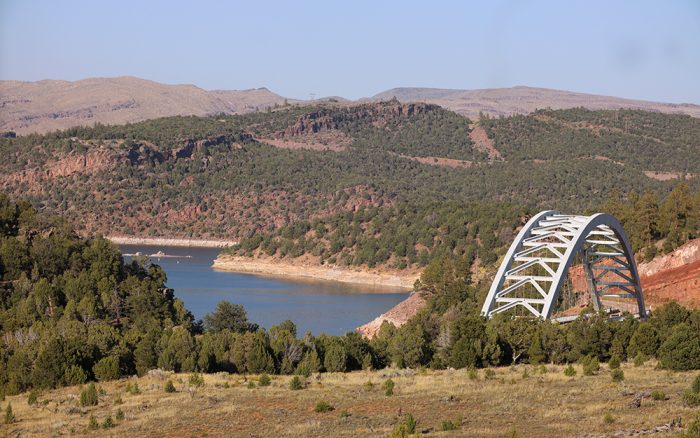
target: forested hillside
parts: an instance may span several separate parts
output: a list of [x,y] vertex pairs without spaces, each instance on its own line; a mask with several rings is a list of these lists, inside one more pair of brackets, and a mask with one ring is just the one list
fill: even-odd
[[[164,288],[165,274],[158,266],[134,262],[125,265],[117,249],[104,239],[79,239],[63,219],[44,215],[24,202],[15,203],[2,196],[0,205],[0,397],[33,389],[42,389],[144,373],[153,368],[179,372],[281,373],[298,375],[296,390],[304,387],[304,379],[317,372],[336,372],[388,366],[446,368],[484,367],[522,363],[583,363],[584,373],[597,374],[600,361],[610,361],[611,368],[626,358],[641,363],[655,356],[661,368],[676,370],[700,369],[700,310],[690,311],[674,303],[655,310],[648,321],[641,322],[631,317],[616,322],[594,315],[563,326],[529,318],[496,318],[486,321],[478,312],[486,291],[484,285],[472,285],[458,258],[447,255],[433,259],[422,273],[416,289],[428,297],[428,305],[400,329],[385,323],[371,342],[355,332],[340,336],[299,336],[291,320],[265,330],[248,321],[243,307],[224,302],[198,323],[176,297],[177,292]],[[81,396],[82,405],[100,403],[96,394]],[[200,377],[195,373],[190,381],[194,386]]]
[[404,206],[421,209],[439,203],[495,202],[525,206],[531,211],[547,207],[577,213],[599,207],[613,189],[625,200],[633,193],[651,192],[662,199],[678,181],[663,181],[653,172],[662,172],[663,178],[686,177],[691,193],[698,191],[700,169],[698,135],[700,120],[685,116],[628,111],[546,110],[523,116],[473,121],[434,105],[385,102],[352,106],[331,103],[307,107],[292,106],[238,116],[198,117],[174,117],[118,126],[100,126],[0,140],[0,186],[11,195],[24,197],[36,207],[64,215],[86,232],[147,236],[216,238],[235,239],[271,232],[299,221],[312,221],[363,207]]

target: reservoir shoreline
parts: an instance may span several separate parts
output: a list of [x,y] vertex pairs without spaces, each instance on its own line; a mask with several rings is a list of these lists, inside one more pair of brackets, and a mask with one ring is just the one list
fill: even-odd
[[275,260],[263,260],[240,256],[220,255],[214,261],[213,268],[217,270],[262,275],[266,276],[321,280],[384,287],[396,288],[411,290],[415,281],[419,278],[419,273],[383,273],[352,270],[343,268],[313,265],[301,265]]
[[183,247],[208,248],[225,248],[237,244],[237,241],[196,239],[172,238],[152,238],[128,236],[106,236],[105,238],[118,245],[162,246]]

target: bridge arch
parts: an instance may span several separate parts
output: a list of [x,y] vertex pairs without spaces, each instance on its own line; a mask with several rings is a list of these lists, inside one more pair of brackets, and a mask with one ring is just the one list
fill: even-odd
[[585,274],[587,289],[595,309],[600,310],[604,300],[614,304],[623,299],[633,299],[640,317],[646,316],[642,292],[636,265],[628,239],[619,221],[610,215],[602,213],[587,216],[563,214],[555,211],[542,211],[531,218],[518,234],[501,263],[482,308],[482,315],[487,317],[521,307],[536,317],[551,318],[559,300],[562,287],[566,281],[574,260],[580,260]]

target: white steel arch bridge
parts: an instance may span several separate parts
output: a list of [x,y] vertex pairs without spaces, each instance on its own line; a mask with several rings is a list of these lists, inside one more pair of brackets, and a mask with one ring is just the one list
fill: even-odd
[[567,283],[567,278],[574,263],[583,268],[588,293],[595,310],[601,310],[604,304],[632,301],[640,317],[644,317],[646,313],[637,269],[628,239],[619,221],[610,215],[601,213],[589,216],[563,214],[555,211],[542,211],[531,218],[516,237],[501,264],[482,308],[482,315],[489,317],[499,313],[516,311],[547,319],[552,318],[561,298],[562,287]]

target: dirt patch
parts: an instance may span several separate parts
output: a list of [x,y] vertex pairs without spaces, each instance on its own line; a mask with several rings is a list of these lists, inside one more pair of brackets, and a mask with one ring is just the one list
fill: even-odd
[[679,179],[684,178],[682,177],[689,178],[694,178],[698,176],[698,174],[687,173],[677,172],[671,172],[649,171],[644,171],[644,174],[649,178],[661,181],[665,181]]
[[295,140],[283,139],[278,139],[262,138],[257,140],[261,142],[282,149],[305,149],[319,151],[329,151],[341,152],[346,149],[346,143],[340,144],[338,141],[331,144],[320,142],[313,138],[304,139],[308,141],[304,141],[296,136]]
[[501,160],[502,158],[501,154],[495,147],[492,139],[489,138],[487,133],[483,127],[475,125],[470,133],[470,138],[474,144],[474,148],[480,151],[484,152],[488,154],[489,160]]

